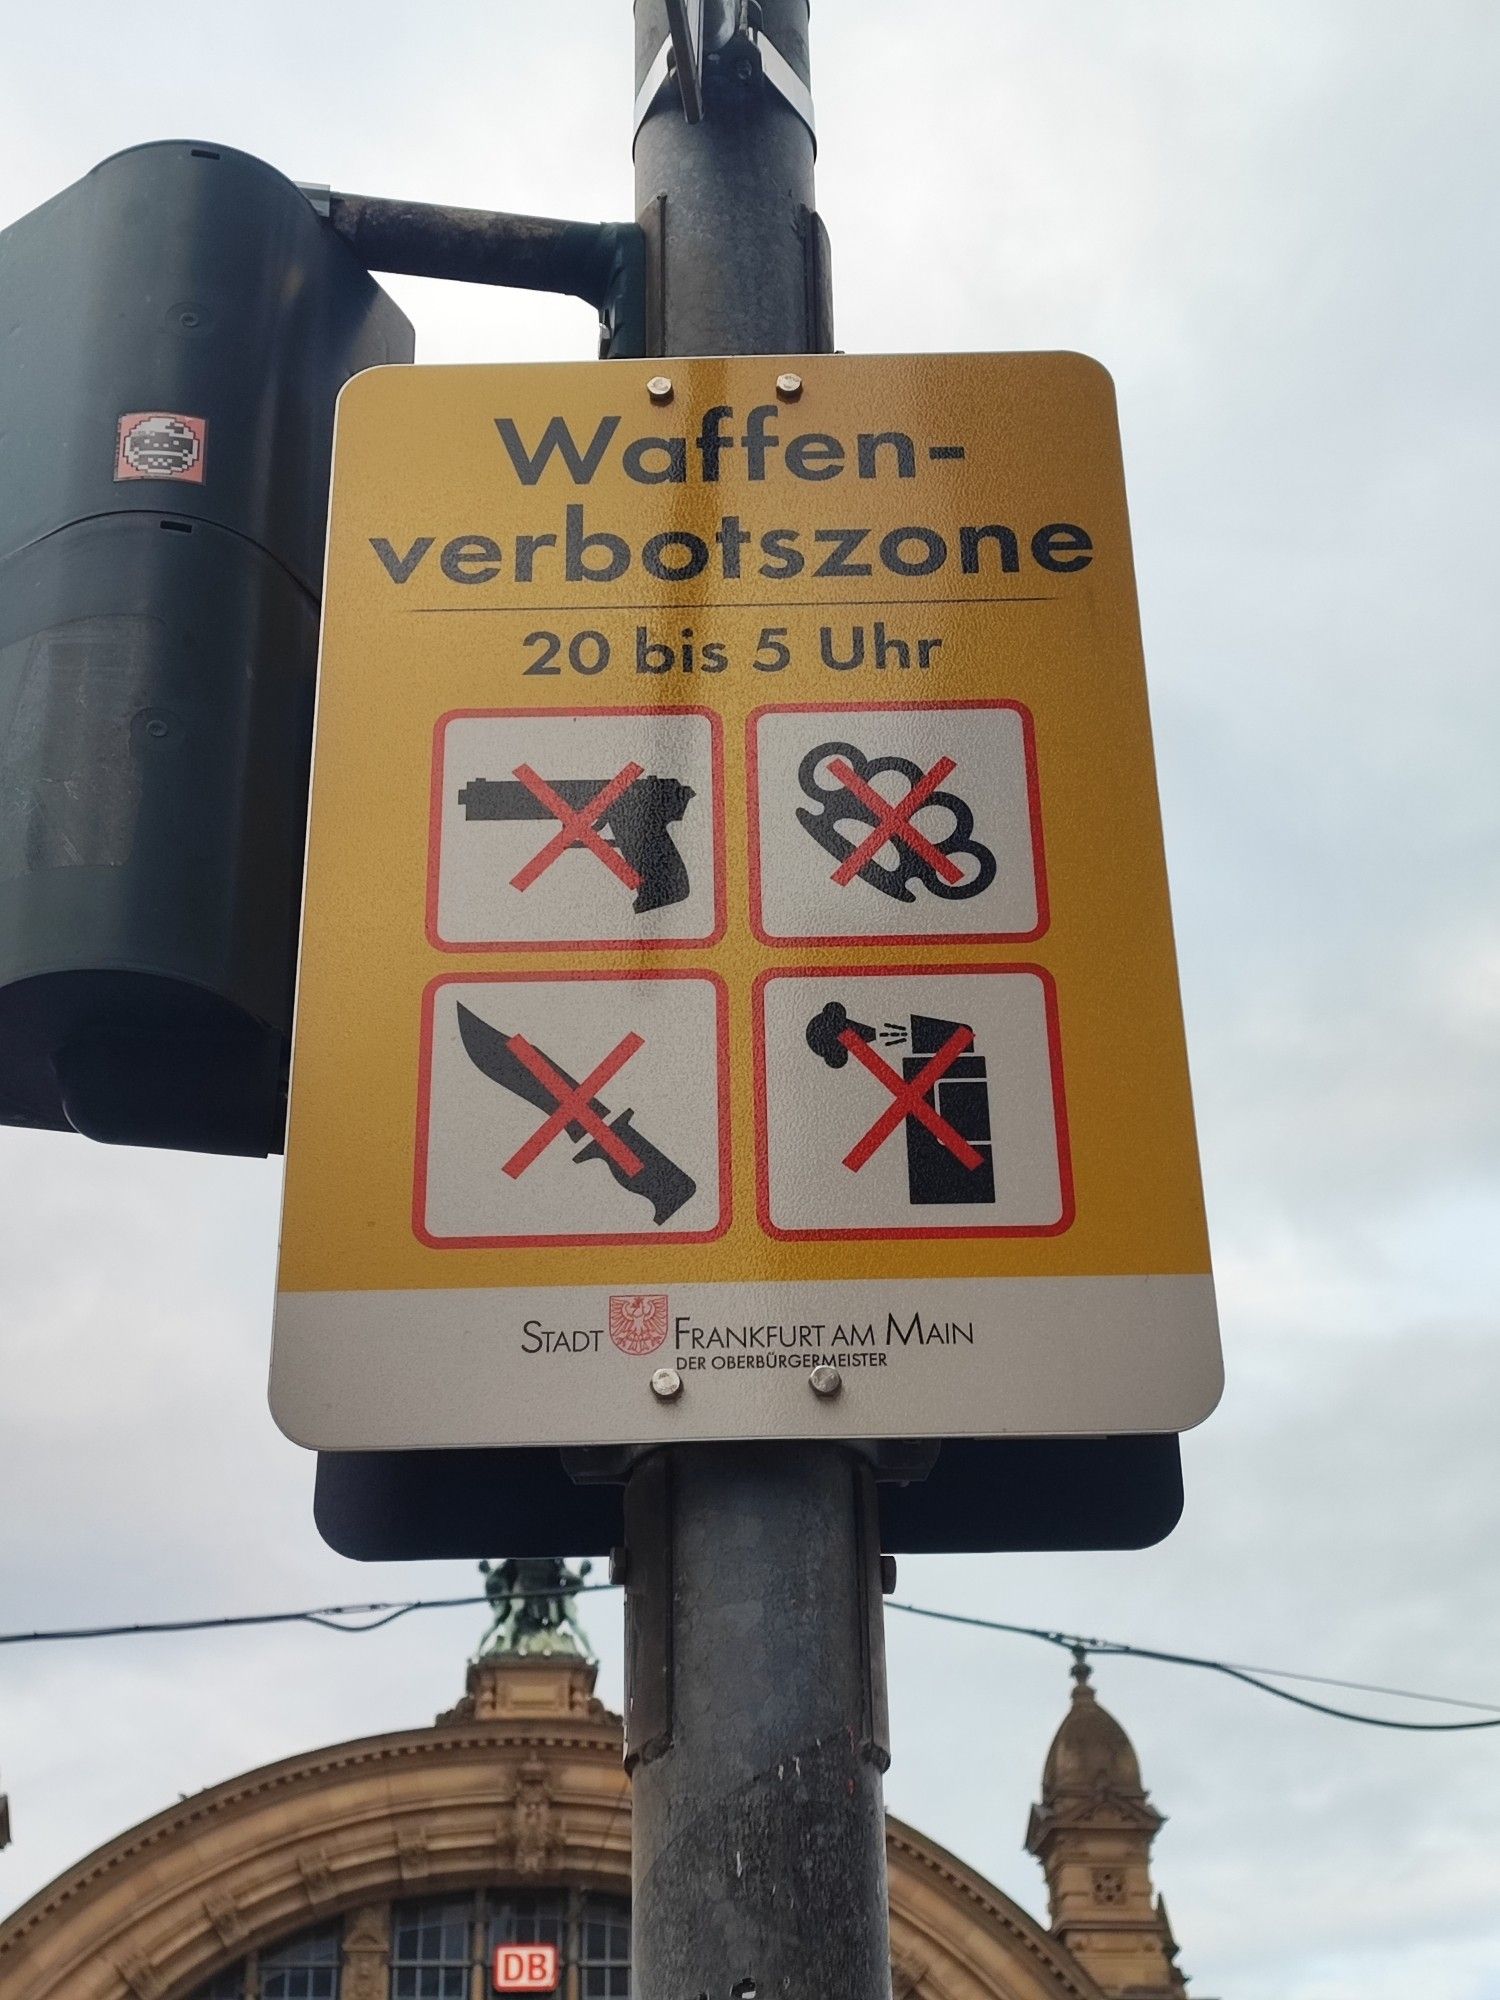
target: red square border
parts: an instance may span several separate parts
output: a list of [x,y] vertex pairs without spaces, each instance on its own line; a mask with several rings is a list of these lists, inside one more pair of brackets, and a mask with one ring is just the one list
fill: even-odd
[[[434,725],[430,774],[429,831],[425,924],[428,942],[434,949],[447,953],[674,950],[712,946],[722,939],[726,926],[726,864],[723,727],[720,713],[701,705],[665,705],[608,707],[458,708],[441,714]],[[658,716],[703,716],[710,724],[712,847],[715,878],[713,927],[707,935],[694,937],[558,940],[445,941],[437,928],[443,789],[443,751],[447,726],[457,720],[635,717]]]
[[[967,701],[893,701],[858,703],[789,703],[761,705],[747,717],[745,745],[750,881],[750,922],[754,936],[763,944],[796,948],[868,944],[912,946],[960,943],[1024,943],[1034,941],[1045,933],[1050,921],[1034,725],[1031,709],[1017,700],[996,698]],[[762,861],[757,726],[762,717],[774,714],[813,713],[835,715],[905,711],[932,712],[979,709],[1011,710],[1018,716],[1022,733],[1038,922],[1025,932],[838,933],[833,935],[784,937],[766,931],[761,894]]]
[[[716,973],[696,970],[634,969],[589,971],[443,972],[427,983],[422,995],[412,1209],[412,1233],[428,1248],[439,1251],[505,1248],[606,1247],[651,1244],[667,1248],[715,1242],[727,1233],[733,1220],[728,1042],[728,992],[724,980]],[[432,1042],[435,1001],[440,988],[456,985],[671,980],[710,982],[714,990],[718,1064],[718,1153],[720,1217],[712,1230],[664,1234],[660,1231],[582,1235],[435,1237],[425,1229],[428,1154],[430,1138]]]
[[[1051,1237],[1066,1233],[1077,1217],[1063,1079],[1056,986],[1052,973],[1034,963],[1010,963],[986,966],[921,963],[854,966],[824,963],[772,968],[761,973],[754,983],[752,1003],[755,1080],[754,1086],[757,1214],[762,1232],[777,1241],[954,1240]],[[1044,996],[1062,1211],[1057,1222],[1039,1225],[999,1225],[991,1227],[874,1227],[867,1229],[783,1229],[772,1223],[770,1205],[764,991],[770,981],[787,978],[852,979],[909,976],[952,976],[999,977],[1025,973],[1039,978]]]

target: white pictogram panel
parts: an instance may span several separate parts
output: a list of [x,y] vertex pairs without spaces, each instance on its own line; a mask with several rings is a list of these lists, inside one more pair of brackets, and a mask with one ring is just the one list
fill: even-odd
[[1037,967],[907,968],[766,972],[758,985],[757,1014],[759,1203],[762,1226],[773,1235],[800,1237],[934,1237],[1058,1233],[1073,1219],[1055,1005],[1050,976]]
[[752,806],[752,902],[756,932],[767,942],[877,942],[893,937],[1010,940],[1034,938],[1046,927],[1046,908],[1031,719],[1015,702],[996,702],[766,708],[750,719],[749,751]]
[[722,931],[722,800],[718,719],[704,710],[638,710],[457,712],[441,719],[435,737],[428,923],[431,941],[440,948],[471,949],[564,945],[708,943]]
[[425,1002],[414,1211],[417,1234],[433,1247],[714,1239],[729,1226],[724,988],[712,974],[653,973],[453,977],[432,982]]

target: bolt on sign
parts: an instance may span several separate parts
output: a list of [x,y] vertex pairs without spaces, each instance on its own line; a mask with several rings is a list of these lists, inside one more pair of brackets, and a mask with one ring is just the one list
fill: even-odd
[[1220,1390],[1218,1342],[1177,986],[1113,393],[1101,368],[1075,355],[971,355],[380,369],[350,383],[338,422],[272,1395],[290,1435],[326,1450],[777,1437],[1076,1435],[1181,1430],[1208,1414]]

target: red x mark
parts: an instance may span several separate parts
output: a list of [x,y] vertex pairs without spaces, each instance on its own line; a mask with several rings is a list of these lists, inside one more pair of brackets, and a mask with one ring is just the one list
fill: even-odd
[[983,1163],[983,1157],[925,1099],[924,1093],[932,1087],[973,1042],[972,1029],[960,1026],[910,1082],[899,1076],[852,1028],[845,1028],[838,1040],[879,1081],[892,1091],[893,1100],[863,1139],[845,1156],[843,1165],[858,1172],[908,1115],[919,1120],[940,1143],[971,1171]]
[[962,870],[909,822],[912,816],[956,767],[954,760],[945,756],[898,802],[893,804],[869,786],[842,757],[829,760],[828,771],[878,818],[870,835],[842,861],[831,878],[844,887],[889,839],[905,843],[950,886],[962,880]]
[[583,807],[575,810],[541,777],[526,764],[516,767],[513,774],[545,806],[549,814],[561,822],[559,832],[512,878],[511,886],[524,892],[569,846],[586,846],[631,892],[641,888],[641,876],[595,829],[595,824],[644,771],[638,763],[629,763]]
[[588,1100],[624,1066],[643,1044],[643,1038],[632,1032],[581,1082],[571,1085],[545,1057],[518,1034],[511,1034],[508,1045],[512,1053],[558,1101],[544,1123],[504,1165],[503,1170],[511,1179],[518,1179],[554,1139],[570,1124],[581,1125],[611,1160],[632,1178],[641,1171],[642,1162],[601,1118]]

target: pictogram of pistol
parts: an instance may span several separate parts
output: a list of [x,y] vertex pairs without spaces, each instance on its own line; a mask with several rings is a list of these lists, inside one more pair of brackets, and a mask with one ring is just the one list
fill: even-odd
[[[674,778],[642,773],[611,804],[597,823],[611,835],[610,842],[641,879],[632,905],[637,914],[682,902],[690,894],[688,873],[668,829],[682,818],[695,793],[691,787]],[[545,803],[520,781],[473,778],[456,795],[468,821],[537,821],[556,818]],[[570,807],[581,812],[606,788],[606,779],[548,779],[551,789]]]

